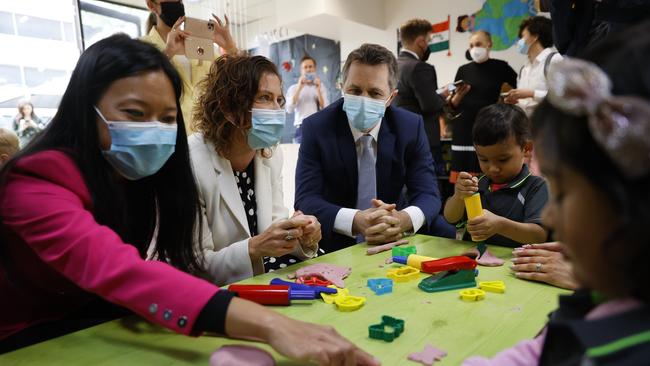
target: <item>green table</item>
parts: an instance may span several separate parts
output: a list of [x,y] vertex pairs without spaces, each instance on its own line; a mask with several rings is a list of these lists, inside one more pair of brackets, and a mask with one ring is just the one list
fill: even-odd
[[[457,365],[464,359],[472,355],[490,356],[522,339],[534,337],[546,322],[547,314],[557,306],[557,296],[566,291],[550,286],[516,279],[509,273],[508,264],[494,268],[478,267],[480,272],[477,280],[503,280],[507,286],[506,294],[487,293],[485,300],[471,303],[459,300],[458,290],[427,294],[416,287],[420,280],[394,284],[393,293],[377,296],[366,285],[366,279],[384,277],[389,266],[384,263],[390,252],[367,256],[365,252],[368,246],[361,244],[311,260],[306,263],[325,262],[353,267],[352,272],[345,282],[352,295],[367,296],[367,302],[360,310],[348,313],[342,312],[320,300],[286,307],[275,307],[277,311],[294,318],[334,326],[340,333],[379,358],[384,365],[419,365],[406,359],[411,352],[420,352],[428,342],[447,351],[449,355],[435,365]],[[0,356],[0,364],[4,366],[41,364],[82,365],[152,365],[192,364],[206,365],[212,352],[220,346],[243,342],[208,336],[194,338],[178,335],[133,316],[103,324]],[[418,235],[410,239],[410,243],[416,245],[419,254],[437,257],[456,255],[472,245],[471,243]],[[368,338],[368,326],[379,322],[382,315],[389,315],[406,320],[405,332],[391,343]],[[284,278],[304,262],[276,272],[258,276],[241,283],[267,283],[274,277]],[[493,254],[504,259],[511,258],[511,248],[489,247]],[[273,352],[279,365],[299,365],[285,359]],[[266,345],[258,345],[269,350]]]

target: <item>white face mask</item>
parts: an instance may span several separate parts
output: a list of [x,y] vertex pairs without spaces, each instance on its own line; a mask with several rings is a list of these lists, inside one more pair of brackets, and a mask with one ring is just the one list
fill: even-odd
[[486,61],[489,57],[488,51],[487,48],[481,47],[474,47],[470,49],[470,55],[473,60],[477,63],[481,63]]

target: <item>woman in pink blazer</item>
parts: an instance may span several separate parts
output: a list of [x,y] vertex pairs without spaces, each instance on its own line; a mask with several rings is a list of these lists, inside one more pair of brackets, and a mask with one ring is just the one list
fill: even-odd
[[[56,116],[45,131],[2,169],[0,180],[0,349],[5,351],[28,344],[47,324],[73,322],[78,312],[93,313],[86,308],[97,297],[130,310],[150,321],[180,333],[197,336],[208,331],[239,338],[253,338],[269,343],[279,352],[292,358],[317,361],[323,364],[339,364],[343,361],[361,364],[376,364],[373,358],[350,343],[331,329],[290,319],[253,303],[236,298],[201,278],[201,261],[193,247],[193,237],[202,230],[195,227],[199,211],[197,191],[191,170],[186,136],[180,108],[181,80],[167,58],[152,46],[120,34],[98,42],[83,53],[74,71]],[[157,261],[144,261],[148,245],[155,236]]]

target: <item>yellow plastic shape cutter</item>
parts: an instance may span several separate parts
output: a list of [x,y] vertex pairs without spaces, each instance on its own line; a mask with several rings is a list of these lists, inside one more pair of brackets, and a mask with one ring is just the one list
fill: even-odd
[[506,287],[503,281],[481,281],[483,282],[479,282],[479,288],[483,290],[488,292],[499,293],[504,293],[506,289]]
[[352,296],[339,296],[334,299],[335,304],[340,311],[348,312],[357,310],[363,306],[366,301],[366,297]]
[[334,285],[330,285],[326,287],[338,289],[336,294],[330,294],[322,293],[320,294],[326,304],[334,304],[336,298],[340,297],[344,297],[349,295],[349,290],[346,288],[338,288]]
[[409,266],[404,266],[397,269],[392,269],[387,271],[387,277],[392,279],[397,282],[405,282],[413,280],[418,278],[420,271],[416,268]]
[[485,297],[485,291],[478,289],[467,289],[459,292],[461,299],[465,301],[476,301],[483,300]]

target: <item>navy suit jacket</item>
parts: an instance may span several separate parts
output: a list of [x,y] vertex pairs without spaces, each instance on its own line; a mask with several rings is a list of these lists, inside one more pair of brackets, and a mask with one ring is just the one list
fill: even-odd
[[[342,208],[355,208],[357,199],[358,179],[356,147],[346,114],[342,109],[343,98],[302,121],[303,139],[300,147],[296,173],[296,185],[295,208],[307,214],[316,216],[321,223],[323,239],[319,245],[327,253],[356,243],[356,239],[333,232],[334,224],[338,211]],[[431,155],[421,116],[397,107],[390,106],[386,110],[378,135],[377,159],[376,163],[377,197],[387,203],[397,203],[400,209],[412,205],[420,208],[426,219],[423,229],[427,228],[438,214],[441,207],[441,202]]]

